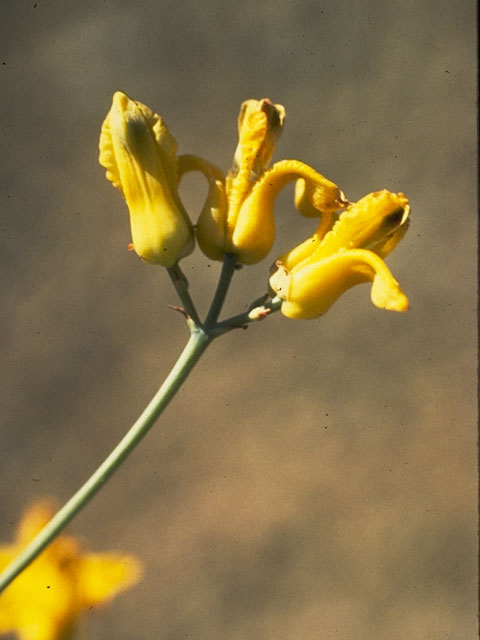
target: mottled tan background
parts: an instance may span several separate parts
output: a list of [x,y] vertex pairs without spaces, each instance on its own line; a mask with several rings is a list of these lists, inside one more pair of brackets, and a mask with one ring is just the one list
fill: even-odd
[[[162,269],[144,265],[125,249],[130,237],[125,206],[97,163],[97,134],[114,90],[121,89],[161,112],[179,142],[179,151],[202,154],[227,169],[235,146],[237,106],[246,98],[266,96],[285,105],[289,118],[275,158],[301,158],[341,185],[351,200],[382,187],[406,192],[412,203],[412,228],[388,262],[412,300],[410,314],[383,313],[371,305],[367,285],[351,291],[322,319],[302,322],[276,317],[216,342],[154,430],[105,489],[76,520],[73,528],[93,550],[121,548],[142,556],[147,566],[143,583],[81,626],[80,639],[311,640],[470,640],[476,637],[476,420],[475,267],[476,261],[475,2],[430,0],[207,2],[156,0],[122,1],[0,0],[1,255],[1,428],[0,535],[9,540],[24,505],[44,493],[65,501],[111,449],[154,392],[187,339],[182,319],[166,307],[177,300]],[[291,189],[279,199],[277,254],[308,235],[313,225],[293,214]],[[237,312],[264,290],[270,260],[238,273],[227,310]],[[196,253],[184,262],[196,299],[208,300],[219,268]],[[197,213],[205,191],[201,178],[186,179],[182,193],[189,208]]]

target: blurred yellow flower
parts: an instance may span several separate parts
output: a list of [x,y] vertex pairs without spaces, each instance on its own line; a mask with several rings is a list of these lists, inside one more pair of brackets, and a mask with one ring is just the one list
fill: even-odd
[[383,190],[368,195],[346,209],[334,224],[331,217],[326,218],[327,222],[323,221],[313,236],[281,257],[276,263],[276,269],[270,279],[270,287],[283,302],[281,308],[282,313],[289,318],[312,318],[324,314],[341,294],[354,285],[364,282],[372,281],[371,300],[378,308],[405,312],[409,307],[408,300],[382,259],[396,246],[406,232],[410,208],[406,197],[401,193],[396,194]]
[[[72,537],[61,535],[49,546],[42,553],[0,596],[0,634],[15,633],[20,640],[68,640],[81,611],[107,602],[119,593],[139,581],[141,573],[140,563],[131,556],[114,553],[91,554],[82,551],[78,542]],[[43,500],[32,505],[23,515],[14,544],[0,547],[0,570],[9,564],[37,534],[55,513],[50,501]]]
[[269,252],[273,244],[275,235],[274,214],[274,201],[280,190],[292,180],[301,179],[300,188],[304,190],[296,199],[301,213],[308,216],[314,215],[318,217],[336,211],[347,204],[343,194],[334,183],[328,180],[307,165],[297,160],[283,160],[268,168],[278,138],[282,130],[285,117],[285,108],[266,99],[252,100],[242,103],[238,120],[239,141],[234,156],[233,166],[225,178],[220,169],[196,156],[191,155],[179,157],[179,171],[181,175],[190,171],[201,171],[207,179],[209,186],[208,195],[197,224],[197,237],[200,248],[211,259],[222,260],[225,253],[237,255],[239,263],[252,264],[263,259]]
[[102,126],[99,146],[100,150],[99,162],[107,171],[106,176],[123,195],[129,208],[133,250],[147,262],[172,267],[179,259],[192,251],[194,246],[193,228],[178,195],[177,144],[161,117],[139,102],[135,102],[119,90],[114,94],[112,106]]

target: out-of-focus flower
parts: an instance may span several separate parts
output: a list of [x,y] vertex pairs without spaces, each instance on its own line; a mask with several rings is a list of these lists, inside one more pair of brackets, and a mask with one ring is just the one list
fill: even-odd
[[313,236],[281,257],[276,261],[276,269],[270,279],[270,286],[282,301],[281,312],[289,318],[312,318],[324,314],[341,294],[354,285],[364,282],[372,282],[371,299],[377,307],[401,312],[408,309],[408,300],[382,259],[396,246],[406,232],[410,208],[406,197],[401,193],[396,194],[383,190],[366,196],[343,212],[332,226],[332,219],[322,222]]
[[336,185],[302,162],[295,160],[283,160],[268,168],[277,139],[282,131],[285,115],[284,107],[273,103],[268,99],[247,101],[242,104],[238,120],[239,141],[234,156],[233,166],[225,178],[220,169],[200,158],[191,155],[178,158],[180,175],[189,171],[201,171],[209,182],[209,192],[197,224],[197,237],[200,248],[210,259],[221,260],[226,253],[237,255],[239,263],[252,264],[263,259],[270,251],[275,238],[274,207],[275,199],[281,189],[292,180],[302,179],[304,193],[298,195],[299,210],[302,214],[319,216],[333,212],[348,204],[343,194]]
[[[137,583],[141,574],[140,563],[131,556],[114,553],[91,554],[83,551],[77,541],[70,536],[60,535],[6,589],[0,596],[0,634],[15,633],[20,640],[66,640],[70,637],[79,614],[84,610],[106,603],[122,591]],[[0,570],[9,564],[35,536],[52,517],[54,510],[50,501],[43,500],[32,505],[24,514],[20,524],[15,542],[9,546],[0,545]]]
[[192,251],[194,244],[193,228],[178,195],[177,144],[161,117],[139,102],[135,102],[119,90],[114,94],[112,106],[102,126],[100,141],[99,163],[107,170],[107,178],[121,191],[129,208],[132,239],[132,248],[147,262],[172,267],[179,259]]

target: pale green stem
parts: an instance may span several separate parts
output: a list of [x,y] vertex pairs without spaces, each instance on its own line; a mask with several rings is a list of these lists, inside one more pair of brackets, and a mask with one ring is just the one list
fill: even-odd
[[14,578],[37,557],[44,548],[52,541],[101,488],[151,428],[185,380],[213,338],[200,328],[196,328],[192,331],[189,341],[169,374],[153,398],[143,412],[124,437],[94,473],[74,495],[56,514],[19,556],[10,564],[0,576],[0,592],[7,587]]
[[201,325],[197,312],[188,292],[188,283],[177,265],[168,270],[186,312],[194,323],[188,323],[191,328],[191,337],[168,376],[146,408],[124,437],[103,462],[84,484],[56,514],[23,551],[0,575],[0,593],[4,590],[41,552],[91,500],[143,438],[150,429],[179,389],[211,341],[216,337],[240,325],[236,323],[237,317],[232,318],[233,325],[217,322],[236,266],[236,255],[225,255],[223,266],[218,285],[205,323]]
[[193,321],[196,326],[201,326],[201,324],[197,311],[188,291],[188,280],[181,270],[179,265],[177,262],[172,268],[166,269],[169,275],[180,299],[184,307],[184,311]]
[[237,256],[233,254],[225,254],[220,277],[213,300],[205,321],[204,326],[207,331],[211,330],[216,324],[225,300],[226,295],[237,264]]
[[213,335],[217,337],[235,328],[245,328],[249,323],[261,320],[261,317],[249,317],[252,310],[258,307],[264,309],[266,313],[265,317],[280,310],[283,302],[280,298],[276,297],[274,299],[264,302],[260,302],[251,306],[246,312],[231,317],[221,322],[217,323],[213,331]]

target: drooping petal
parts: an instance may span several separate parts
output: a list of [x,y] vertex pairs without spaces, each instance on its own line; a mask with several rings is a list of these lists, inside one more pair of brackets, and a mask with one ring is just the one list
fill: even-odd
[[382,259],[371,251],[360,249],[354,249],[337,253],[323,260],[296,268],[290,271],[280,264],[270,279],[270,284],[277,296],[284,300],[281,310],[284,315],[290,318],[313,318],[325,313],[341,294],[353,286],[362,282],[372,281],[371,300],[378,308],[402,312],[408,310],[408,300]]
[[[298,178],[295,184],[294,204],[297,209],[303,216],[315,218],[321,217],[329,222],[332,218],[332,214],[341,207],[332,208],[330,199],[331,195],[326,185],[317,183],[311,178],[308,179]],[[346,199],[344,193],[339,190],[337,199],[342,208],[350,204]],[[325,228],[329,226],[328,223],[324,223]]]
[[276,197],[283,187],[297,178],[302,178],[313,184],[315,188],[319,216],[324,212],[328,213],[336,211],[344,206],[346,201],[343,194],[335,184],[304,163],[294,160],[284,160],[274,164],[271,168],[267,170],[255,184],[251,192],[242,205],[235,220],[229,216],[228,224],[233,230],[231,243],[232,247],[231,251],[239,256],[239,261],[245,264],[252,264],[262,260],[269,252],[275,239],[274,206]]
[[[294,203],[297,210],[305,217],[318,218],[320,215],[320,223],[315,233],[315,237],[319,240],[323,239],[324,235],[332,228],[335,221],[336,221],[335,212],[330,209],[321,211],[322,202],[317,200],[321,191],[313,182],[302,179],[298,179],[295,184]],[[346,199],[343,192],[341,196],[343,207],[349,204]]]
[[209,258],[215,260],[222,260],[227,249],[227,225],[228,203],[225,191],[224,176],[220,169],[200,157],[188,154],[179,157],[179,176],[192,171],[197,171],[203,174],[208,182],[208,192],[196,226],[196,236],[201,250]]

